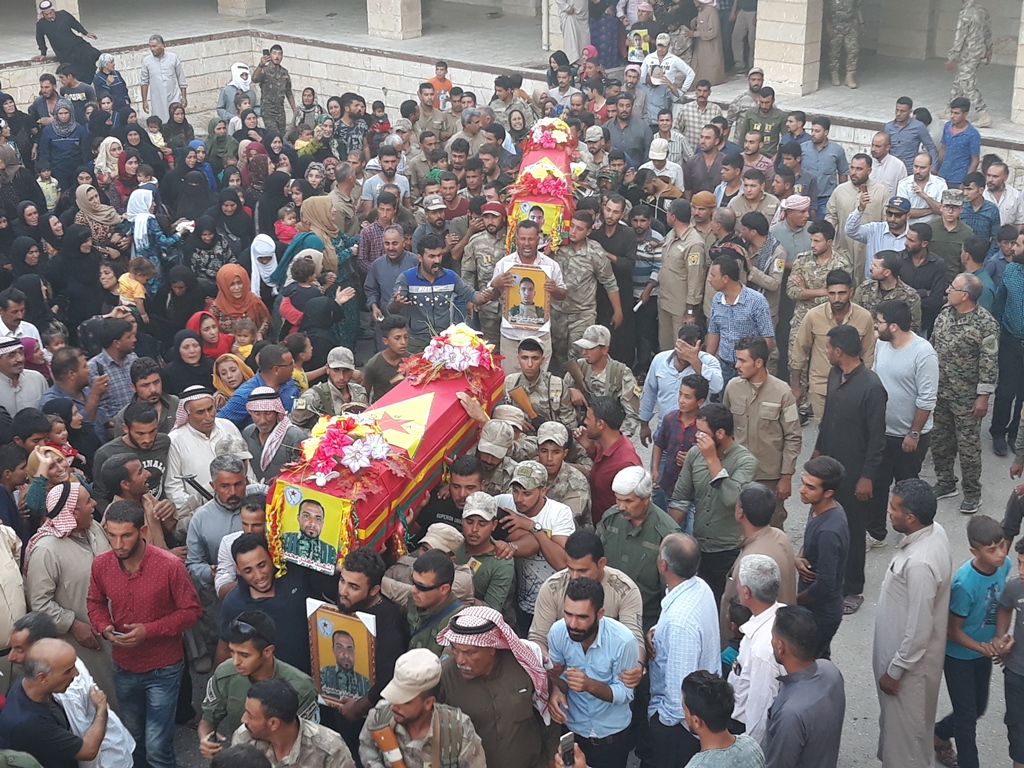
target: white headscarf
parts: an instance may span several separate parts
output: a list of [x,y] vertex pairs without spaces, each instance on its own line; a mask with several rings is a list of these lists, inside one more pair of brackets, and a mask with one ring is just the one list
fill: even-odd
[[97,174],[101,174],[106,177],[116,176],[118,171],[118,159],[112,155],[114,146],[123,150],[122,142],[118,138],[110,136],[104,139],[100,145],[97,154],[94,167]]
[[[272,238],[265,234],[255,236],[250,248],[252,266],[251,275],[251,288],[254,295],[259,296],[261,291],[261,283],[265,283],[273,288],[274,295],[278,289],[270,283],[270,277],[277,268],[278,264],[276,253],[276,246]],[[258,258],[271,256],[270,261],[265,264],[261,263]]]
[[[237,62],[231,65],[231,84],[235,86],[239,92],[248,93],[251,87],[251,77],[249,68],[245,63]],[[243,72],[250,76],[244,79],[240,76]]]
[[153,203],[153,192],[147,189],[137,189],[132,192],[127,204],[126,213],[126,219],[134,225],[133,242],[133,253],[137,255],[148,248],[149,244],[148,227],[148,221],[152,216],[150,209]]

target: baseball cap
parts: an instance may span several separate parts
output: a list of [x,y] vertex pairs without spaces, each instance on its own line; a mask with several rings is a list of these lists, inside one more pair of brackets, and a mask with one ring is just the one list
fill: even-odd
[[940,205],[961,206],[964,201],[964,194],[962,190],[958,189],[947,189],[942,192]]
[[234,456],[240,459],[251,460],[253,457],[244,439],[239,436],[228,436],[218,441],[215,446],[215,455],[229,455]]
[[669,46],[671,40],[670,37],[667,33],[662,33],[657,36],[656,41],[656,46],[661,45]]
[[484,204],[481,209],[482,214],[484,215],[493,214],[491,215],[505,216],[506,212],[504,206],[496,201],[492,201]]
[[603,139],[603,129],[599,126],[591,126],[586,129],[585,138],[585,142],[595,141],[599,141]]
[[520,485],[527,490],[533,490],[547,485],[548,479],[548,474],[546,468],[538,462],[533,460],[520,462],[516,467],[512,474],[511,483]]
[[546,442],[554,442],[563,447],[568,443],[569,437],[568,429],[561,422],[549,421],[543,423],[537,431],[537,442],[538,446]]
[[584,349],[592,349],[598,346],[609,346],[611,339],[610,331],[605,327],[601,325],[591,325],[586,328],[581,339],[574,341],[576,345]]
[[651,141],[648,155],[651,160],[663,160],[667,158],[669,149],[669,144],[667,140],[659,137],[660,138],[655,138]]
[[462,513],[462,518],[464,519],[470,516],[478,516],[490,521],[496,519],[497,515],[497,504],[495,499],[487,493],[478,491],[470,494],[467,498]]
[[327,359],[327,367],[334,369],[344,368],[350,370],[355,370],[354,356],[351,350],[346,347],[340,346],[330,350]]
[[437,549],[453,555],[464,542],[464,537],[457,529],[446,523],[432,523],[420,541],[429,545],[431,549]]
[[406,118],[400,118],[392,124],[392,131],[412,132],[413,130],[412,124],[410,120]]
[[494,456],[500,459],[505,458],[514,441],[514,432],[512,426],[505,422],[493,419],[484,424],[481,430],[478,446],[478,451]]
[[694,194],[691,199],[691,205],[693,206],[705,208],[714,208],[717,206],[717,202],[713,193],[706,191],[701,191]]
[[492,418],[501,421],[511,424],[514,428],[523,429],[526,421],[525,413],[521,409],[514,405],[506,404],[502,404],[495,407],[492,412]]
[[889,209],[896,209],[907,214],[911,209],[911,205],[909,199],[899,196],[894,196],[889,199],[886,207]]
[[751,68],[748,72],[748,76],[755,74],[761,74],[762,76],[765,74],[763,69],[755,66]]
[[421,694],[431,690],[438,685],[441,675],[441,663],[437,655],[425,648],[418,648],[406,652],[396,660],[392,679],[381,692],[381,696],[390,704],[395,705],[406,704]]
[[443,198],[439,195],[428,195],[424,200],[424,208],[429,211],[434,210],[440,210],[446,208]]

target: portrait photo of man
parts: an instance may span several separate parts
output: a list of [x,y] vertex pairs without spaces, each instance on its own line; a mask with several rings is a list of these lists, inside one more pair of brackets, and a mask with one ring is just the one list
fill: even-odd
[[323,541],[320,537],[324,527],[325,511],[321,503],[311,499],[305,499],[298,504],[298,517],[299,531],[286,532],[281,536],[284,553],[300,559],[334,567],[337,559],[337,547]]
[[332,647],[336,664],[320,668],[320,683],[325,694],[342,698],[350,696],[358,698],[367,694],[370,687],[369,679],[355,670],[356,656],[355,640],[350,633],[344,630],[335,630],[332,636]]

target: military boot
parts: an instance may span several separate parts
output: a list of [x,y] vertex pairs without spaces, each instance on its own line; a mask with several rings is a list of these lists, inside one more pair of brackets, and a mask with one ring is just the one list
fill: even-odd
[[846,73],[845,85],[852,89],[856,89],[858,85],[855,79],[856,71],[851,70]]
[[971,121],[972,125],[976,128],[981,128],[990,127],[992,124],[992,119],[990,114],[986,111],[976,113]]
[[841,81],[839,71],[835,69],[831,71],[831,81],[833,86],[839,86],[842,84]]

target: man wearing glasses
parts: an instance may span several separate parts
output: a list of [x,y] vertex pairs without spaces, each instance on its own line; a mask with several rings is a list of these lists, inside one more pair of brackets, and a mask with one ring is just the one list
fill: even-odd
[[259,373],[238,387],[234,394],[217,413],[218,418],[230,420],[241,430],[253,422],[247,409],[248,397],[256,387],[269,387],[278,393],[285,410],[290,413],[299,394],[298,385],[292,378],[294,364],[292,355],[285,346],[276,344],[264,347],[259,353]]
[[869,197],[866,192],[862,192],[858,208],[847,217],[845,227],[847,237],[866,245],[865,261],[863,274],[856,279],[871,279],[870,268],[877,253],[884,250],[903,251],[906,238],[909,213],[911,209],[910,201],[904,197],[894,196],[889,199],[885,211],[885,222],[862,223],[862,216],[869,203]]

